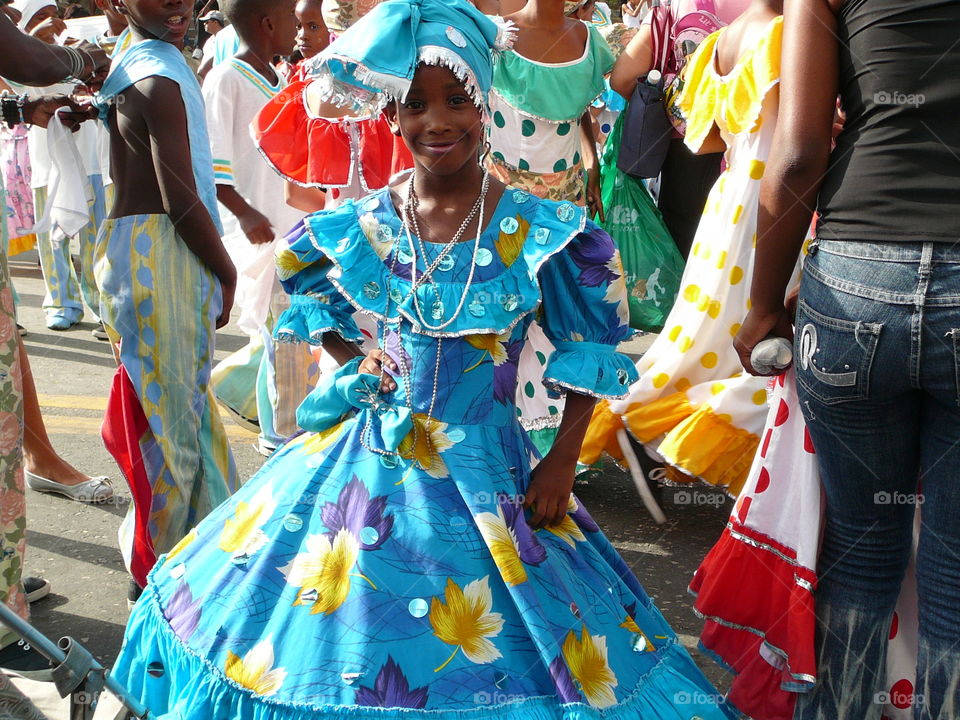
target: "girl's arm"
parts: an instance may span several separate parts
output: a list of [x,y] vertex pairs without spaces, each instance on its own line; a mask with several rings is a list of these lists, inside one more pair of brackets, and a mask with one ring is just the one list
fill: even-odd
[[587,203],[591,213],[591,217],[599,216],[601,222],[605,221],[604,210],[602,203],[600,169],[593,124],[593,118],[588,108],[581,118],[581,152],[587,177],[587,188],[586,195]]
[[653,64],[652,47],[652,33],[650,24],[644,24],[639,29],[637,33],[630,41],[617,60],[610,77],[611,88],[626,99],[630,98],[640,77],[645,76],[650,70]]
[[289,182],[285,182],[284,193],[286,204],[292,207],[309,213],[319,211],[324,209],[326,195],[323,190],[316,188],[308,188]]
[[762,182],[758,218],[756,256],[751,291],[751,309],[733,343],[746,370],[756,375],[749,356],[756,344],[771,334],[793,339],[791,320],[784,306],[785,291],[815,210],[818,192],[828,167],[838,85],[838,59],[837,22],[832,6],[837,0],[786,0],[784,7],[784,31],[778,120],[771,153]]
[[340,335],[334,332],[328,332],[323,334],[322,341],[323,350],[329,354],[341,367],[354,358],[360,356],[366,355],[362,349],[354,343],[343,339]]
[[569,500],[573,488],[575,471],[582,444],[592,415],[595,398],[568,390],[566,394],[566,401],[555,444],[533,471],[524,502],[525,507],[534,507],[530,523],[531,527],[535,528],[562,523],[567,513]]

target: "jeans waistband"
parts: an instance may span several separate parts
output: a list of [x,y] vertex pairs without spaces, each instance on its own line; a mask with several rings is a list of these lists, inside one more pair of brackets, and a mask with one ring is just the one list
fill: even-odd
[[935,263],[960,263],[960,238],[957,244],[938,242],[910,241],[861,241],[831,240],[816,238],[810,243],[809,252],[823,252],[838,256],[887,262],[918,263],[923,258],[925,247],[929,259]]

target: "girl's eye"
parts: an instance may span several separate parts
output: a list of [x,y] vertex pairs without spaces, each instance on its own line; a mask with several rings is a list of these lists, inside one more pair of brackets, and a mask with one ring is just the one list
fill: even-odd
[[467,96],[463,95],[456,95],[451,97],[449,102],[454,105],[459,105],[470,102],[470,100]]
[[404,103],[404,108],[407,110],[418,110],[423,108],[424,104],[422,101],[416,100],[410,100]]

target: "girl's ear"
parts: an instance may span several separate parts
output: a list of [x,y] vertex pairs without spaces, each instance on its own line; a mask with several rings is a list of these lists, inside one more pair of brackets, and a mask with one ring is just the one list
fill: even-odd
[[400,125],[398,119],[398,106],[396,101],[387,104],[384,109],[384,113],[391,131],[395,136],[400,137],[401,133]]

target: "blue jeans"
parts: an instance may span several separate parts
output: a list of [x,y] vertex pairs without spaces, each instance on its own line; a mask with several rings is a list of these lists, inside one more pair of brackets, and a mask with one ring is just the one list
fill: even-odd
[[914,513],[920,503],[922,524],[917,561],[920,625],[914,718],[960,718],[960,386],[960,248],[935,243],[815,241],[805,266],[796,321],[795,358],[799,398],[817,452],[826,499],[826,518],[818,571],[817,616],[818,685],[798,701],[795,720],[879,720],[883,706],[876,696],[884,687],[887,637],[894,608],[911,551]]

